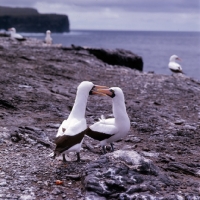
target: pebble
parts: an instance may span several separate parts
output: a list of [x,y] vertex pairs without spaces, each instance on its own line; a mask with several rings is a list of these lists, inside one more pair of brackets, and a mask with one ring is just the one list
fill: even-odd
[[7,183],[5,179],[0,179],[0,187],[4,187],[7,186]]

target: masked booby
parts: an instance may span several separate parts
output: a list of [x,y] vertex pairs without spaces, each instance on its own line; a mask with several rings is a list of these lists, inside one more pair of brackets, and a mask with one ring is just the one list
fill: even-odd
[[112,99],[112,107],[114,118],[110,118],[106,119],[101,118],[100,121],[99,121],[88,127],[85,134],[90,137],[96,140],[99,140],[103,150],[103,153],[106,153],[106,148],[105,148],[108,143],[110,143],[112,151],[114,151],[113,144],[112,142],[114,142],[120,139],[125,137],[130,129],[130,120],[127,113],[126,109],[125,102],[124,94],[121,88],[117,87],[112,87],[109,89],[102,89],[98,90],[98,91],[107,95],[111,97]]
[[8,29],[10,33],[10,38],[13,40],[23,41],[27,39],[25,38],[21,35],[17,33],[16,34],[16,29],[12,27],[13,28]]
[[53,40],[52,41],[51,32],[52,31],[48,30],[46,32],[45,43],[49,45],[51,45]]
[[94,85],[92,82],[86,81],[82,81],[78,87],[74,104],[70,114],[68,117],[68,119],[63,121],[58,130],[55,141],[56,148],[55,148],[53,157],[60,155],[62,153],[63,157],[63,161],[66,162],[65,155],[66,152],[76,152],[77,156],[77,161],[80,161],[80,151],[83,140],[87,126],[85,117],[85,113],[87,102],[88,96],[90,95],[97,94],[101,94],[96,90],[98,89],[109,88],[105,86]]
[[180,58],[176,55],[172,55],[169,60],[169,62],[168,66],[171,71],[177,73],[183,73],[181,65],[176,62],[178,59],[180,62]]

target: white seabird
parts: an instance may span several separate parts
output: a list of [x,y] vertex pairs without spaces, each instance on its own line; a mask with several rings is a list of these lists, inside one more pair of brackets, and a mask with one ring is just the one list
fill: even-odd
[[13,28],[8,29],[10,33],[10,38],[13,40],[23,41],[27,39],[25,38],[21,35],[17,33],[16,34],[16,29],[12,27]]
[[51,36],[51,31],[49,30],[46,31],[45,43],[51,45],[53,40]]
[[63,153],[63,161],[66,161],[65,157],[65,153],[68,152],[76,152],[77,156],[77,161],[80,161],[80,154],[79,154],[87,126],[85,117],[85,113],[87,102],[88,96],[94,94],[100,94],[95,90],[102,88],[109,88],[104,86],[95,85],[91,82],[87,81],[82,81],[78,87],[74,104],[70,114],[68,117],[68,119],[63,121],[58,130],[55,141],[56,147],[54,151],[54,157]]
[[180,59],[177,55],[172,55],[169,60],[169,62],[168,66],[171,71],[177,73],[183,73],[181,65],[176,62],[177,60],[181,60]]
[[89,127],[86,131],[86,135],[96,140],[102,141],[99,143],[102,147],[104,153],[106,153],[106,149],[105,146],[109,143],[110,143],[112,151],[114,151],[113,145],[112,142],[114,142],[120,139],[125,137],[130,129],[130,120],[127,113],[125,104],[125,100],[123,92],[120,87],[112,87],[109,89],[104,89],[98,90],[98,91],[107,95],[111,97],[112,99],[112,107],[114,118],[110,118],[106,119],[101,118],[99,122],[97,122],[90,126]]

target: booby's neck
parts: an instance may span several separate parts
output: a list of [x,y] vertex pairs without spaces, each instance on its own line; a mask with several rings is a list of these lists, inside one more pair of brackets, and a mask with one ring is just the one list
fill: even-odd
[[125,104],[124,99],[120,99],[114,98],[113,98],[112,102],[113,100],[112,106],[113,114],[115,118],[116,121],[119,121],[128,119],[128,114],[127,116],[126,108]]
[[89,94],[84,94],[83,92],[79,91],[77,91],[77,93],[73,107],[69,117],[81,118],[85,118],[85,113],[87,102],[87,101]]
[[11,37],[14,37],[16,33],[17,32],[12,31],[11,33]]
[[174,60],[172,61],[168,62],[170,63],[178,63]]

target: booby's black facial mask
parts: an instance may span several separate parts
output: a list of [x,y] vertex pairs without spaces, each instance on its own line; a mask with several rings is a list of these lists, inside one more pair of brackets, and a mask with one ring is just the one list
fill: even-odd
[[93,91],[95,90],[95,86],[94,85],[90,91],[89,90],[89,95],[93,95]]
[[109,96],[112,98],[116,97],[115,96],[115,94],[114,90],[110,89],[110,92],[113,93]]

